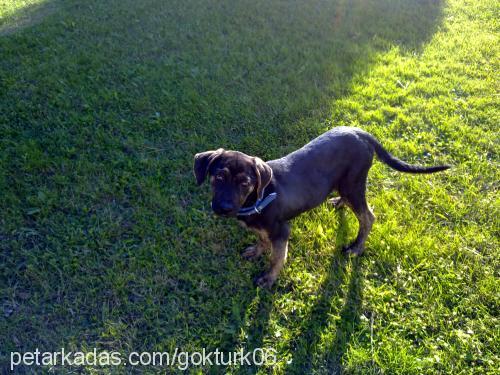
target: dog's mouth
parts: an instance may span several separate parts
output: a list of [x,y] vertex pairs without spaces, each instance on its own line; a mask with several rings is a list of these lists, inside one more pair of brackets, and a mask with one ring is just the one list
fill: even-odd
[[214,211],[215,215],[220,217],[229,218],[235,217],[237,216],[237,212],[233,213],[218,213]]
[[225,218],[232,218],[237,217],[238,211],[224,212],[218,212],[214,210],[214,214],[217,216]]
[[230,207],[218,204],[217,204],[212,201],[212,204],[211,204],[213,212],[218,216],[225,217],[236,217],[238,212],[239,212],[239,207],[230,206],[232,207]]

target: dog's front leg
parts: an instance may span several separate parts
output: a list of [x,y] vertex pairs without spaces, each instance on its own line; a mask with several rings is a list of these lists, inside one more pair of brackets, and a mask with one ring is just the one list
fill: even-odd
[[247,247],[242,254],[242,257],[248,260],[254,260],[259,258],[265,250],[271,247],[271,244],[267,236],[267,235],[259,233],[259,238],[258,242],[254,245]]
[[290,232],[289,225],[288,223],[280,224],[277,229],[271,236],[272,251],[271,258],[271,266],[269,270],[255,280],[257,286],[268,288],[272,286],[277,278],[286,261],[288,248],[288,240]]

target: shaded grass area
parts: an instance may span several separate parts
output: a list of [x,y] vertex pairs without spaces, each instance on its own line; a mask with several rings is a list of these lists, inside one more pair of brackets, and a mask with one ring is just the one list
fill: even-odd
[[[10,350],[59,349],[138,351],[219,349],[229,351],[259,347],[276,348],[279,363],[271,369],[278,373],[473,373],[493,372],[498,361],[498,121],[498,6],[496,2],[355,0],[321,1],[122,1],[63,2],[40,23],[0,37],[0,242],[1,358],[4,363]],[[413,163],[453,163],[451,172],[430,176],[403,176],[376,162],[369,178],[369,200],[378,218],[368,242],[365,257],[346,259],[339,250],[356,232],[356,221],[350,212],[334,213],[326,204],[294,220],[289,262],[272,292],[253,288],[251,278],[266,266],[267,258],[252,265],[239,258],[239,251],[255,239],[234,223],[211,217],[207,189],[196,189],[191,170],[193,153],[219,147],[236,149],[268,159],[279,157],[336,125],[357,125],[375,134],[395,154]],[[230,373],[266,373],[272,368],[236,367],[224,369]],[[40,12],[56,4],[46,0],[37,5]],[[1,9],[9,18],[16,17],[13,6]]]

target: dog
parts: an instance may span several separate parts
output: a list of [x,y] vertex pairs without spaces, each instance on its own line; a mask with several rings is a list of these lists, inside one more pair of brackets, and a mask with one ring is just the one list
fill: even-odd
[[359,222],[359,229],[356,239],[344,249],[348,253],[359,255],[363,252],[366,240],[375,220],[375,216],[366,202],[366,180],[374,156],[397,171],[411,173],[432,173],[448,169],[448,165],[426,167],[411,165],[391,155],[374,136],[358,128],[352,127],[336,127],[324,133],[301,148],[279,159],[265,162],[257,157],[253,157],[237,151],[231,151],[220,149],[198,153],[194,157],[194,173],[199,186],[209,175],[212,189],[212,208],[216,215],[235,218],[256,233],[259,239],[256,245],[248,247],[241,255],[250,260],[258,258],[266,249],[271,249],[271,265],[269,270],[255,279],[256,286],[271,287],[276,280],[287,258],[288,240],[290,233],[290,220],[298,215],[319,205],[327,199],[330,193],[336,191],[340,196],[331,200],[336,209],[346,205],[352,209]]

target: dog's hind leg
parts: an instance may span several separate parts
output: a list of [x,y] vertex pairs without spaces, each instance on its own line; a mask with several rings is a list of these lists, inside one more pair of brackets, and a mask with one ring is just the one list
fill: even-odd
[[375,216],[369,207],[366,200],[366,182],[368,172],[371,162],[366,167],[358,170],[356,174],[353,174],[344,180],[339,188],[339,192],[342,198],[345,202],[354,212],[359,222],[359,229],[356,239],[344,249],[345,252],[358,255],[362,254],[364,250],[364,246],[373,224],[375,220]]
[[345,248],[345,252],[354,254],[359,256],[364,250],[364,246],[367,238],[371,230],[373,224],[375,220],[375,216],[369,207],[366,201],[366,199],[364,191],[355,196],[351,195],[348,199],[349,205],[354,212],[358,220],[359,224],[359,228],[357,236],[354,242]]
[[328,203],[329,203],[333,205],[335,209],[339,209],[343,208],[347,204],[346,200],[342,197],[336,197],[328,199]]

